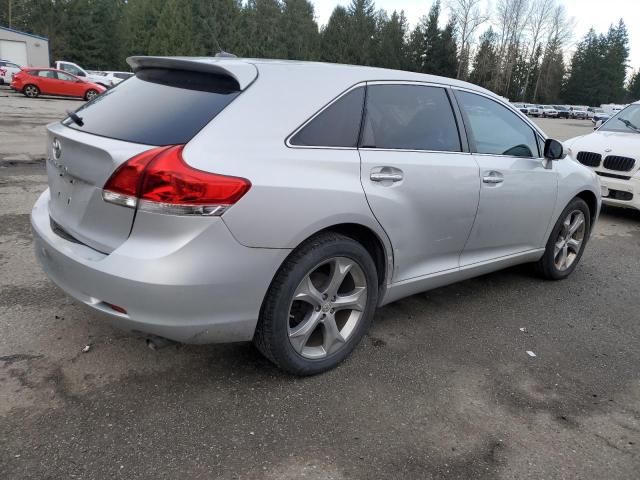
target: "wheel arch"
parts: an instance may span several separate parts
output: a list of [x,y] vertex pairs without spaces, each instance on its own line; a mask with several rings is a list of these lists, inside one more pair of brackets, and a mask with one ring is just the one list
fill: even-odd
[[353,239],[362,245],[370,254],[375,264],[378,275],[378,284],[381,294],[389,279],[387,277],[392,267],[387,250],[381,238],[373,230],[366,226],[355,223],[342,223],[327,227],[315,234],[329,231],[339,233]]
[[598,201],[596,195],[592,191],[588,190],[584,190],[576,195],[576,198],[580,198],[585,201],[589,209],[590,213],[591,226],[593,227],[597,218],[598,208]]
[[386,287],[390,283],[393,270],[393,258],[390,244],[385,243],[378,233],[368,226],[358,223],[352,223],[347,222],[333,224],[314,231],[298,242],[296,246],[284,260],[273,276],[272,283],[280,270],[291,254],[301,245],[313,237],[325,232],[332,232],[344,235],[360,243],[367,251],[371,256],[374,262],[378,276],[379,299],[383,298],[386,291]]

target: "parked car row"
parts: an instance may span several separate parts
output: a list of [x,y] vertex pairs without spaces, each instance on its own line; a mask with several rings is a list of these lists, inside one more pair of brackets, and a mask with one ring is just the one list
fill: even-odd
[[[597,107],[576,106],[566,105],[538,105],[523,103],[513,103],[513,106],[518,109],[524,114],[529,116],[547,118],[582,119],[580,120],[592,119],[595,124],[599,120],[605,120],[609,118],[610,114],[606,112],[603,108]],[[614,113],[620,110],[619,106],[616,106],[617,109],[612,109]]]

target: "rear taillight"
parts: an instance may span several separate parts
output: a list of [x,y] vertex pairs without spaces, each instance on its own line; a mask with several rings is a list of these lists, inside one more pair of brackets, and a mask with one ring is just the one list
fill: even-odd
[[182,157],[183,145],[159,147],[144,152],[132,158],[117,168],[105,185],[102,194],[104,201],[123,206],[152,212],[179,215],[199,215],[216,216],[220,215],[239,200],[250,188],[251,184],[247,179],[205,172],[191,167],[185,163]]

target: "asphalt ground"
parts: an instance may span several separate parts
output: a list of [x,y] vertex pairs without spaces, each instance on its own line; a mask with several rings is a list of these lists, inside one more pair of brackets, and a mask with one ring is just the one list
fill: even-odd
[[[78,107],[78,100],[28,99],[0,87],[0,479],[133,479],[164,478],[197,479],[436,479],[638,479],[640,461],[640,212],[605,208],[577,272],[565,282],[547,282],[536,277],[526,265],[404,299],[378,310],[370,333],[346,363],[324,375],[300,379],[281,373],[248,344],[172,347],[152,352],[141,340],[107,326],[49,282],[35,262],[28,215],[39,193],[47,187],[44,166],[44,124],[62,117],[65,109]],[[591,122],[549,119],[538,121],[548,133],[561,139],[590,131]]]

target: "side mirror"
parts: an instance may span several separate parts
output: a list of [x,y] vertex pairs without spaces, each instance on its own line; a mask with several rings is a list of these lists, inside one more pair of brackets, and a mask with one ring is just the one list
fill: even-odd
[[596,130],[602,126],[603,122],[602,120],[599,120],[595,123],[594,130]]
[[565,157],[565,154],[562,143],[554,139],[548,139],[545,141],[544,152],[544,158],[551,160],[559,160]]

